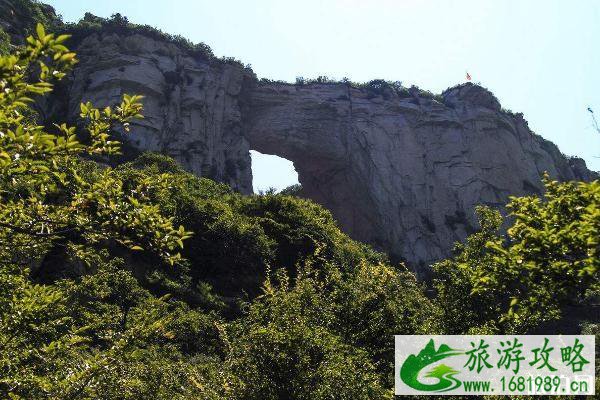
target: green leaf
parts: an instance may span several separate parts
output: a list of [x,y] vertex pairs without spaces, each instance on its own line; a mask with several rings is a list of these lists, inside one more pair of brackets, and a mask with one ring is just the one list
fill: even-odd
[[45,30],[43,25],[41,23],[37,23],[36,28],[36,32],[38,36],[39,39],[43,41],[46,36]]

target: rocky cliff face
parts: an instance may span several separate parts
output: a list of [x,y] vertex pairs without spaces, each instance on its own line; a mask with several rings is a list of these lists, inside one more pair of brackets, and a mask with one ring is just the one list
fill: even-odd
[[251,71],[222,62],[192,56],[174,44],[148,38],[139,34],[123,36],[115,34],[92,34],[83,40],[77,49],[79,63],[68,84],[68,112],[70,116],[78,115],[80,101],[90,101],[96,105],[115,104],[124,93],[144,95],[144,120],[138,122],[128,137],[129,144],[138,149],[164,153],[176,159],[189,171],[228,184],[242,193],[251,193],[252,187],[249,145],[241,133],[241,111],[239,98],[245,81],[255,79]]
[[541,176],[546,170],[551,176],[564,180],[589,180],[594,176],[580,159],[566,159],[553,144],[532,133],[522,116],[503,112],[494,96],[483,88],[468,83],[446,91],[439,100],[421,97],[417,90],[404,97],[389,89],[379,95],[340,84],[299,86],[276,84],[258,85],[251,91],[248,106],[244,111],[244,134],[254,150],[283,156],[293,161],[303,187],[303,194],[331,209],[344,230],[352,236],[405,259],[420,270],[427,264],[448,255],[453,243],[477,228],[474,209],[480,203],[502,208],[509,196],[542,192]]
[[295,162],[304,195],[327,207],[349,235],[407,261],[419,272],[425,272],[427,264],[448,255],[454,241],[462,239],[476,227],[474,209],[479,203],[502,207],[509,196],[541,192],[540,178],[544,171],[561,180],[590,180],[598,176],[588,170],[582,160],[565,158],[553,144],[532,133],[522,115],[504,112],[493,95],[483,88],[470,84],[455,87],[434,98],[416,90],[401,92],[387,87],[376,93],[344,84],[318,84],[298,85],[259,82],[252,72],[238,65],[191,55],[176,45],[139,34],[126,35],[93,33],[76,46],[80,62],[60,98],[71,116],[77,115],[79,102],[89,100],[98,105],[114,104],[124,92],[145,95],[145,119],[134,126],[128,140],[134,148],[161,152],[172,156],[192,172],[229,184],[241,193],[251,193],[252,185],[249,149],[281,156]]

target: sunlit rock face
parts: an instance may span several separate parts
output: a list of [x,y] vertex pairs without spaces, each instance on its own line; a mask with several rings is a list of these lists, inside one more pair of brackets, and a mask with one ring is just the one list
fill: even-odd
[[115,103],[123,93],[144,94],[145,119],[134,126],[127,142],[136,149],[162,152],[173,157],[190,171],[228,184],[242,193],[252,193],[252,183],[249,149],[277,155],[293,161],[303,188],[303,195],[323,205],[331,211],[344,231],[354,238],[369,243],[399,259],[406,260],[409,266],[425,276],[430,263],[449,255],[453,244],[477,228],[474,209],[478,203],[501,207],[511,195],[542,192],[540,178],[544,171],[561,180],[588,180],[594,177],[582,160],[565,158],[553,144],[532,133],[522,115],[503,112],[495,97],[485,89],[471,84],[459,85],[434,98],[416,90],[407,92],[384,90],[378,94],[344,84],[322,84],[296,85],[258,81],[251,71],[238,65],[192,56],[175,45],[140,35],[92,34],[77,47],[80,61],[62,95],[71,116],[77,115],[79,102],[89,100],[99,105]]
[[144,119],[136,123],[127,139],[132,146],[139,149],[160,152],[173,157],[189,170],[197,174],[228,184],[242,193],[252,193],[251,163],[248,143],[241,134],[241,116],[239,99],[244,81],[255,78],[251,71],[215,60],[193,57],[175,45],[136,34],[127,36],[94,34],[89,36],[78,46],[77,51],[80,62],[74,72],[68,89],[69,95],[68,109],[71,116],[77,115],[80,101],[90,101],[96,105],[116,104],[124,93],[144,95]]
[[284,156],[293,161],[303,188],[303,194],[330,209],[344,230],[355,238],[372,244],[408,261],[417,271],[424,272],[426,265],[448,255],[453,244],[477,228],[474,210],[479,203],[502,208],[509,196],[543,192],[540,177],[546,170],[551,176],[564,180],[590,180],[593,176],[582,160],[565,158],[553,144],[532,133],[522,115],[503,112],[496,98],[485,89],[470,83],[447,90],[438,100],[420,97],[418,92],[402,98],[391,90],[378,96],[341,84],[326,84],[303,86],[279,84],[259,84],[251,93],[248,108],[244,110],[244,133],[254,149]]

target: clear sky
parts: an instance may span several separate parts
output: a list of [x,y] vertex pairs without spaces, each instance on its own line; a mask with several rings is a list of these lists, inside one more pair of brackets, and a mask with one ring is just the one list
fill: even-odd
[[[366,81],[378,78],[403,82],[405,86],[415,85],[437,93],[464,80],[466,71],[477,81],[494,92],[504,108],[523,113],[534,131],[557,144],[564,154],[583,157],[591,169],[600,170],[600,134],[593,129],[589,106],[600,116],[600,0],[594,0],[325,0],[175,0],[165,1],[131,0],[47,0],[66,21],[77,21],[87,11],[105,17],[117,12],[127,16],[131,22],[148,24],[170,33],[179,34],[195,42],[206,42],[217,56],[232,56],[251,65],[259,77],[292,81],[298,76],[309,78],[324,75],[334,78],[347,77],[354,81]],[[282,188],[295,181],[296,177],[289,165],[273,163],[265,158],[254,163],[255,186]]]

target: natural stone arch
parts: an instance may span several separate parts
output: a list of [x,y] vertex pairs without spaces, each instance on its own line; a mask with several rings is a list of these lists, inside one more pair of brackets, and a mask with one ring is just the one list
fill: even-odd
[[469,84],[447,91],[442,98],[421,97],[417,89],[410,96],[388,93],[379,96],[345,84],[316,84],[304,86],[275,83],[263,83],[250,90],[243,113],[242,133],[252,148],[292,160],[298,173],[303,195],[323,205],[331,211],[343,230],[355,239],[369,243],[389,253],[393,258],[405,260],[419,272],[426,274],[426,265],[449,255],[453,242],[463,239],[477,227],[474,209],[480,203],[502,208],[509,196],[541,191],[540,176],[542,170],[562,179],[574,179],[576,171],[565,162],[555,146],[532,134],[522,116],[504,113],[494,96],[483,88]]
[[[384,237],[377,238],[378,227],[372,216],[376,203],[368,200],[369,195],[361,185],[361,181],[354,180],[353,169],[362,154],[349,154],[347,143],[349,132],[353,129],[348,108],[323,102],[313,90],[304,90],[291,85],[261,86],[252,92],[248,107],[243,110],[243,133],[251,148],[263,153],[274,154],[292,161],[302,188],[300,195],[323,205],[332,212],[342,230],[358,240],[380,245],[385,248]],[[331,85],[332,92],[327,95],[341,97],[347,95],[346,85]]]
[[476,225],[474,209],[477,204],[504,205],[510,195],[541,192],[540,176],[544,171],[561,180],[588,180],[597,178],[580,159],[568,159],[551,143],[532,133],[522,115],[504,112],[491,92],[472,84],[458,85],[438,97],[414,88],[409,90],[380,81],[358,88],[345,83],[292,85],[258,80],[252,71],[237,64],[196,57],[173,44],[139,34],[123,35],[94,33],[81,41],[76,50],[80,61],[58,96],[47,102],[54,105],[40,115],[50,115],[60,108],[76,120],[79,102],[89,100],[98,106],[115,104],[123,93],[144,94],[144,119],[133,124],[127,139],[132,147],[145,151],[158,151],[173,157],[189,171],[227,184],[240,193],[252,194],[250,149],[281,156],[294,162],[305,196],[323,205],[331,211],[342,229],[354,238],[371,244],[398,259],[402,258],[420,272],[426,271],[426,265],[449,255],[454,241],[463,239]]

